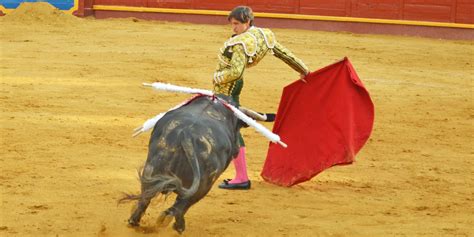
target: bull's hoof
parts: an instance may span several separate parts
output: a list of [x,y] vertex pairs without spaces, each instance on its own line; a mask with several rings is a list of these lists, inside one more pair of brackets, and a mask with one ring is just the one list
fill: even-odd
[[218,186],[218,187],[222,189],[226,189],[243,190],[247,190],[251,188],[251,182],[250,180],[245,182],[239,183],[229,183],[229,181],[227,180],[223,180],[225,181]]
[[183,234],[181,233],[184,232],[185,228],[184,223],[183,225],[179,225],[179,224],[175,222],[173,225],[173,229],[176,230],[179,234]]
[[138,221],[137,221],[130,219],[128,221],[128,226],[133,228],[138,227],[140,226]]
[[163,211],[157,219],[156,223],[157,227],[164,227],[168,226],[171,221],[173,220],[174,216],[170,214],[165,211]]

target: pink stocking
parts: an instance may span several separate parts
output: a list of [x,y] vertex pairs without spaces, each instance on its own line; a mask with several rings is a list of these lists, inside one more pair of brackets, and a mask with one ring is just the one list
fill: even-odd
[[245,147],[240,147],[239,153],[235,159],[233,161],[236,173],[235,178],[228,182],[231,184],[241,183],[246,182],[249,180],[248,178],[246,166],[245,153]]

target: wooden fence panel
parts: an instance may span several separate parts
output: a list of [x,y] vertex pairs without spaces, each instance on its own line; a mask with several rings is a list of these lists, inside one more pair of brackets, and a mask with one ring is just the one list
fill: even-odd
[[456,11],[455,18],[454,22],[459,23],[463,23],[474,24],[474,0],[457,0]]
[[400,16],[403,15],[402,10],[402,1],[398,0],[351,0],[351,16],[354,17],[370,18],[387,19],[400,19]]
[[247,0],[195,0],[194,3],[194,8],[197,9],[218,10],[230,11],[232,9],[237,6],[242,5],[247,5]]
[[350,16],[350,0],[335,0],[331,1],[325,0],[300,0],[299,11],[300,14],[316,15],[333,16]]
[[455,11],[455,0],[405,0],[404,8],[403,9],[404,15],[403,20],[411,20],[428,21],[451,22],[455,20],[451,18],[453,14],[451,13]]
[[193,0],[145,0],[147,3],[147,7],[160,8],[169,8],[188,9],[193,9],[194,7],[194,5]]
[[278,1],[270,0],[248,0],[247,5],[251,7],[255,12],[260,12],[281,13],[291,13],[295,14],[298,13],[299,4],[299,0],[282,0]]

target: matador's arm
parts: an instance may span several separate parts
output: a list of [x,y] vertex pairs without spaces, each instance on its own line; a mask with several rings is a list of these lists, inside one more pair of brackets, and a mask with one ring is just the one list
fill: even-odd
[[275,56],[280,59],[296,71],[300,73],[301,74],[305,75],[309,73],[309,69],[308,68],[303,62],[303,61],[298,58],[289,50],[277,42],[276,43],[274,49],[273,47],[274,56]]

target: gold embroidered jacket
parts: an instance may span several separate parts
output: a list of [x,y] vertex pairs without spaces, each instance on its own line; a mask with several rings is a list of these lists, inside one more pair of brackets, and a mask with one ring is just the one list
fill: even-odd
[[219,62],[213,78],[214,90],[215,93],[220,93],[231,96],[238,96],[243,85],[243,73],[245,69],[256,65],[269,51],[275,56],[283,61],[300,74],[307,74],[309,71],[305,64],[287,49],[277,42],[272,31],[268,29],[252,26],[244,33],[235,36],[226,41],[218,54]]

